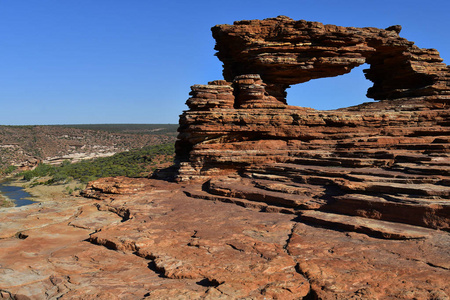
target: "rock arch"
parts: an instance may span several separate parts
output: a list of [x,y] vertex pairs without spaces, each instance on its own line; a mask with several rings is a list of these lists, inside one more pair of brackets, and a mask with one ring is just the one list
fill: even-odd
[[[273,19],[236,22],[232,25],[219,25],[212,29],[217,42],[217,55],[224,65],[224,80],[211,81],[206,85],[194,85],[187,101],[189,109],[180,116],[179,136],[176,145],[177,181],[197,181],[199,185],[187,186],[184,192],[190,197],[231,203],[268,212],[296,214],[299,222],[309,222],[335,230],[356,231],[384,238],[405,239],[431,236],[428,228],[450,231],[450,71],[434,49],[420,49],[398,35],[400,27],[396,26],[385,29],[342,27],[279,17]],[[379,100],[341,109],[321,111],[309,108],[287,105],[285,91],[288,86],[317,78],[341,75],[366,62],[370,65],[365,76],[375,84],[368,91],[369,97]]]
[[[217,55],[224,65],[224,80],[212,81],[205,85],[194,85],[186,103],[190,108],[180,116],[179,136],[176,145],[176,160],[178,164],[177,181],[198,180],[204,183],[217,177],[230,177],[252,185],[265,186],[266,180],[292,183],[310,190],[307,199],[317,199],[310,203],[317,209],[330,209],[326,206],[356,194],[361,195],[356,202],[363,206],[375,191],[381,204],[397,197],[405,199],[421,197],[433,201],[450,195],[448,170],[450,154],[449,124],[450,116],[450,70],[434,49],[420,49],[411,42],[399,37],[400,27],[396,26],[385,29],[344,27],[279,17],[271,19],[234,22],[234,25],[219,25],[212,28],[216,42]],[[313,79],[341,75],[364,63],[371,66],[364,74],[374,83],[367,95],[377,101],[335,110],[323,111],[286,104],[286,87]],[[436,228],[449,228],[448,205],[440,212],[434,213],[439,224],[432,221],[400,220],[407,223]],[[213,185],[208,190],[218,193],[227,190]],[[399,220],[385,211],[384,220]],[[428,211],[410,214],[425,219]],[[290,205],[299,209],[303,204],[295,200]],[[292,198],[281,196],[284,202]]]
[[247,74],[259,74],[267,86],[266,91],[280,101],[285,103],[286,89],[291,85],[305,82],[314,79],[342,75],[350,72],[354,67],[367,63],[371,66],[365,72],[365,76],[375,84],[368,91],[367,96],[376,100],[389,100],[413,97],[432,96],[450,92],[448,84],[448,69],[436,49],[421,49],[412,42],[400,37],[401,26],[397,25],[384,29],[368,27],[364,28],[344,27],[301,20],[295,21],[287,17],[280,17],[262,20],[238,21],[231,25],[218,25],[212,28],[213,36],[216,40],[217,57],[223,62],[223,74],[226,81],[233,81],[236,76]]
[[368,89],[374,84],[365,78],[363,70],[371,67],[366,63],[352,69],[350,73],[333,77],[328,77],[315,79],[299,84],[292,85],[286,90],[287,94],[286,102],[292,106],[310,107],[319,110],[331,110],[343,108],[351,106],[359,105],[366,102],[374,102],[375,100],[371,99],[366,96]]

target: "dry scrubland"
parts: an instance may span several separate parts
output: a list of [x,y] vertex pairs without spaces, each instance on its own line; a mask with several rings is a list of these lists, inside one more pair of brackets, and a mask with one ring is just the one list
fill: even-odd
[[[0,176],[14,178],[9,184],[23,187],[40,202],[45,201],[72,198],[77,195],[85,187],[87,182],[101,177],[125,175],[131,177],[145,177],[152,173],[154,169],[171,166],[173,159],[173,143],[175,139],[177,125],[137,124],[128,124],[98,125],[36,126],[0,126]],[[0,207],[9,207],[15,204],[0,194]]]
[[36,126],[0,126],[0,169],[4,169],[11,165],[33,166],[39,161],[54,163],[61,162],[65,159],[72,160],[108,156],[115,153],[157,144],[175,141],[177,125],[169,124],[98,124],[92,125]]

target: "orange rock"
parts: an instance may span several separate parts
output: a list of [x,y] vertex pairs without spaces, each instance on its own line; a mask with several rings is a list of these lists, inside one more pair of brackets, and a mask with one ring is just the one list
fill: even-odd
[[[206,199],[217,199],[273,211],[292,213],[305,208],[344,214],[362,216],[445,230],[450,230],[450,189],[450,141],[447,137],[449,133],[450,72],[435,49],[421,49],[399,36],[401,26],[392,26],[386,29],[342,27],[315,22],[297,21],[282,16],[264,20],[238,21],[231,25],[219,25],[212,28],[218,57],[224,64],[224,76],[233,88],[233,102],[224,108],[202,104],[207,110],[192,107],[181,116],[177,145],[178,181],[196,180],[205,183],[203,193],[191,194]],[[365,62],[370,63],[370,69],[365,71],[366,77],[375,83],[368,91],[369,96],[381,101],[330,111],[322,111],[285,105],[285,90],[289,85],[303,82],[316,78],[340,75]],[[233,176],[233,183],[214,177]],[[213,104],[215,99],[202,99]],[[274,181],[278,184],[270,184],[264,181]],[[293,195],[293,191],[305,191]]]
[[[94,299],[139,299],[147,297],[154,299],[180,298],[201,299],[235,298],[268,299],[336,298],[345,299],[407,299],[413,297],[418,299],[447,298],[450,292],[447,282],[450,258],[449,233],[412,226],[397,226],[393,223],[370,220],[366,218],[338,217],[322,212],[306,212],[303,217],[293,219],[292,214],[262,212],[232,204],[189,197],[187,192],[202,193],[202,186],[192,184],[188,186],[143,178],[141,189],[131,194],[104,194],[103,200],[83,199],[72,201],[37,204],[5,211],[0,216],[1,229],[20,228],[20,224],[28,224],[28,229],[20,236],[4,236],[0,245],[0,284],[3,297],[29,298]],[[45,221],[34,225],[24,218],[15,218],[19,212],[28,215],[38,214]],[[312,219],[336,225],[330,228],[320,228]],[[109,178],[109,182],[123,185],[125,180]],[[124,218],[116,212],[129,211],[129,218]]]

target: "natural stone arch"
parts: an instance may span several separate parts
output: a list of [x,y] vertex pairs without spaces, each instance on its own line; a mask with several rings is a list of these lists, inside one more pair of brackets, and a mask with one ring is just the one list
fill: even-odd
[[369,102],[370,103],[375,101],[367,96],[367,90],[374,84],[365,78],[363,70],[370,67],[367,63],[352,69],[350,73],[333,77],[326,77],[312,80],[299,84],[292,85],[287,89],[286,102],[291,106],[307,107],[319,110],[334,110]]
[[296,21],[284,16],[280,17],[262,20],[238,21],[231,25],[218,25],[212,28],[213,36],[216,40],[217,57],[223,62],[225,80],[231,81],[237,76],[245,74],[259,74],[266,85],[267,92],[282,102],[285,102],[287,88],[291,85],[308,81],[312,79],[342,75],[350,72],[355,67],[368,62],[370,68],[365,71],[366,77],[375,84],[368,91],[367,96],[376,100],[389,100],[410,97],[430,96],[440,94],[442,90],[449,90],[445,76],[448,70],[436,49],[420,49],[414,43],[399,36],[400,26],[392,26],[387,29],[344,27],[300,20]]
[[[194,85],[186,103],[190,109],[181,115],[178,140],[176,144],[176,160],[179,165],[179,180],[205,178],[219,174],[243,174],[262,164],[281,163],[311,163],[328,164],[336,159],[341,163],[362,166],[389,167],[395,162],[397,150],[407,149],[417,156],[446,150],[446,138],[437,138],[438,132],[448,132],[448,105],[450,98],[450,68],[443,63],[436,49],[419,49],[413,43],[398,36],[401,27],[396,26],[385,29],[344,27],[304,21],[297,21],[284,17],[271,19],[236,22],[232,25],[219,25],[212,28],[216,43],[217,56],[224,64],[224,80],[211,81],[206,85]],[[342,75],[364,63],[368,63],[371,67],[364,73],[375,85],[368,90],[368,97],[383,101],[362,104],[337,110],[323,111],[302,107],[286,105],[286,88],[291,85],[305,82],[312,79]],[[410,138],[430,133],[426,138]],[[319,154],[313,152],[322,148]]]

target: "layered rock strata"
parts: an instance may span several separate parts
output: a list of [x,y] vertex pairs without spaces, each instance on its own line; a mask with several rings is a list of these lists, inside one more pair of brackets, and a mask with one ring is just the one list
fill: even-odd
[[412,42],[400,37],[401,26],[397,25],[385,29],[344,27],[300,20],[296,21],[284,16],[280,17],[262,20],[238,21],[231,25],[218,25],[212,28],[213,36],[216,40],[217,57],[225,64],[223,74],[226,80],[231,81],[238,75],[251,74],[260,74],[264,82],[270,86],[269,93],[276,97],[282,96],[286,88],[290,85],[305,82],[312,79],[342,75],[350,72],[352,68],[367,63],[371,66],[365,73],[367,78],[375,84],[368,92],[368,97],[378,100],[437,95],[449,95],[450,91],[449,84],[448,67],[435,49],[421,49]]
[[[361,217],[382,222],[393,222],[444,230],[450,230],[450,72],[435,49],[421,49],[398,35],[401,29],[398,25],[386,29],[342,27],[280,17],[266,20],[239,21],[232,25],[219,25],[212,28],[216,42],[217,55],[224,64],[224,81],[211,81],[199,98],[199,86],[194,86],[188,104],[190,109],[181,115],[177,148],[177,158],[179,162],[179,181],[196,180],[204,182],[203,191],[189,193],[193,197],[230,202],[263,210],[298,214],[310,222],[335,227],[336,223],[329,220],[330,216],[342,220],[341,227],[358,229],[359,219],[347,220],[346,216]],[[341,75],[364,63],[370,63],[370,69],[365,71],[366,77],[375,83],[368,91],[368,96],[380,101],[331,111],[289,106],[285,101],[286,87],[317,78]],[[226,103],[218,101],[226,95]]]

